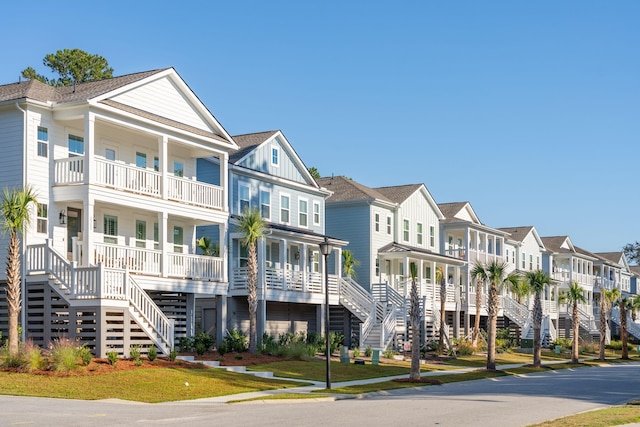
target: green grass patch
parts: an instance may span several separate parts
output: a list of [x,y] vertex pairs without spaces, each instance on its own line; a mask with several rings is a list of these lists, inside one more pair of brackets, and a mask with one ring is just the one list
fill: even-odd
[[[391,380],[377,383],[351,386],[326,390],[317,391],[322,393],[355,394],[361,394],[389,390],[426,386],[435,385],[432,383],[422,383],[418,382],[396,381]],[[480,370],[457,374],[446,374],[428,378],[440,384],[442,384],[498,377],[509,375],[505,372],[499,371],[491,371]]]
[[227,403],[238,403],[255,401],[272,400],[288,400],[311,399],[318,399],[328,397],[332,397],[327,394],[321,394],[299,393],[280,393],[271,395],[258,397],[247,399],[231,400]]
[[261,378],[249,375],[233,373],[221,370],[207,368],[199,369],[174,369],[162,368],[146,369],[142,368],[128,371],[120,371],[99,375],[73,376],[52,376],[23,373],[0,372],[0,394],[6,395],[29,396],[91,400],[113,398],[150,403],[205,398],[247,392],[287,388],[306,384],[295,382]]
[[627,405],[599,410],[591,411],[550,421],[528,426],[531,427],[577,427],[582,426],[599,427],[603,427],[626,424],[636,423],[640,422],[640,407]]

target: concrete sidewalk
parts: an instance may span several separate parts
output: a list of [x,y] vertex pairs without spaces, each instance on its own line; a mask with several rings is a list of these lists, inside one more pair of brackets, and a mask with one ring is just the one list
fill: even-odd
[[[314,391],[324,390],[326,385],[324,381],[321,382],[280,377],[268,376],[270,378],[287,381],[305,382],[309,382],[311,385],[281,389],[242,393],[230,395],[191,400],[172,402],[176,404],[218,404],[270,396],[281,394],[318,394]],[[373,378],[332,383],[332,389],[336,389],[349,386],[369,384],[390,381],[396,379],[405,379],[409,377],[409,374]],[[433,371],[421,372],[421,377],[436,377],[441,375],[456,374],[460,374],[473,371],[482,367],[460,367],[462,368],[449,369],[441,371]],[[330,396],[318,396],[317,400],[336,400],[348,398],[356,398],[358,395],[349,395],[333,394]],[[507,369],[511,369],[527,365],[525,362],[520,364],[514,364],[500,365],[495,368],[498,370]],[[544,362],[545,365],[569,362],[568,358],[567,360],[557,360]],[[307,401],[312,399],[307,398],[301,401]]]

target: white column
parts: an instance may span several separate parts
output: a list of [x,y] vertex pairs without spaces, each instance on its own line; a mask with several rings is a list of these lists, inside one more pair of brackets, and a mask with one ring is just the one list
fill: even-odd
[[286,267],[287,267],[286,263],[287,259],[286,257],[287,247],[287,241],[286,239],[282,239],[281,245],[280,258],[280,263],[282,274],[282,282],[283,290],[287,290],[287,275],[286,271],[287,271]]
[[84,117],[84,151],[85,149],[84,158],[84,184],[90,184],[91,182],[95,182],[95,171],[93,163],[95,156],[95,148],[94,144],[95,138],[94,132],[95,122],[95,113],[87,112]]
[[168,277],[168,251],[169,247],[168,238],[168,212],[158,212],[158,222],[159,244],[161,252],[161,277]]
[[162,135],[159,139],[159,171],[161,174],[161,185],[162,189],[161,193],[164,200],[168,199],[169,192],[168,167],[168,136]]
[[220,223],[219,226],[219,239],[218,243],[219,247],[219,255],[222,259],[222,265],[223,263],[222,272],[222,280],[225,282],[229,282],[228,271],[228,257],[229,259],[228,250],[228,243],[227,245],[228,237],[228,228],[226,223]]
[[229,201],[228,168],[228,153],[224,153],[219,156],[220,162],[220,185],[222,189],[223,194],[222,207],[224,211],[229,212]]
[[93,223],[95,215],[94,203],[93,198],[89,198],[84,204],[83,208],[84,212],[83,213],[82,224],[83,240],[82,251],[83,249],[82,263],[86,266],[94,264],[94,232]]

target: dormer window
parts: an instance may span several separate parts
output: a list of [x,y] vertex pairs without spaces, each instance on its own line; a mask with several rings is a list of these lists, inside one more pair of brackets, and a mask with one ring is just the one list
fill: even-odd
[[279,165],[279,147],[275,146],[272,146],[271,149],[271,165],[274,166],[278,167]]

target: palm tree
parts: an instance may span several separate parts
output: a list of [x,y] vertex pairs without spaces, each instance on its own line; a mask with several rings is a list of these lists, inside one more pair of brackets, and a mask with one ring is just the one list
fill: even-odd
[[635,322],[637,317],[637,313],[640,309],[640,295],[635,295],[632,299],[631,317],[633,321],[634,322]]
[[628,311],[632,309],[633,302],[631,298],[625,296],[618,299],[616,303],[620,310],[620,326],[621,332],[622,350],[621,359],[629,359],[628,350],[627,320],[627,315]]
[[486,270],[489,282],[489,292],[487,305],[488,317],[489,317],[488,328],[487,359],[487,370],[496,370],[495,359],[495,349],[497,325],[497,317],[499,306],[499,291],[505,284],[511,284],[520,279],[516,273],[507,274],[508,262],[494,260],[486,266]]
[[518,280],[510,284],[510,291],[515,297],[518,304],[522,304],[522,299],[532,293],[532,289],[530,288],[530,284],[525,280]]
[[9,353],[13,355],[17,354],[19,341],[18,326],[19,314],[22,308],[20,265],[20,236],[30,222],[30,206],[38,203],[34,191],[28,186],[23,189],[4,189],[0,206],[2,217],[2,227],[5,232],[9,232],[10,238],[7,256],[6,273],[6,287],[8,311],[8,329]]
[[360,266],[360,261],[354,258],[353,252],[350,250],[343,250],[342,252],[343,266],[342,270],[344,275],[348,277],[352,277],[355,279],[357,275],[356,274],[355,267]]
[[436,280],[440,285],[440,320],[439,343],[439,348],[442,354],[444,353],[445,345],[444,346],[445,332],[445,306],[447,294],[447,285],[442,267],[436,267]]
[[550,284],[550,278],[543,270],[537,269],[539,270],[526,272],[524,283],[527,283],[528,287],[534,295],[533,316],[534,331],[533,348],[533,366],[537,368],[541,367],[541,328],[543,313],[542,314],[541,298],[541,294],[545,286]]
[[257,298],[257,277],[258,273],[257,252],[257,241],[265,235],[265,223],[258,209],[255,208],[250,210],[246,209],[239,221],[238,231],[242,234],[242,243],[246,246],[248,251],[247,271],[247,296],[249,311],[250,328],[249,333],[249,351],[254,355],[257,350],[257,340],[256,317],[258,301]]
[[474,321],[472,344],[475,349],[477,346],[480,333],[480,317],[482,301],[482,293],[484,284],[488,279],[487,271],[482,263],[478,261],[476,261],[471,271],[472,279],[476,281],[476,292],[475,299],[476,313]]
[[600,301],[599,337],[600,338],[599,347],[599,360],[605,360],[605,352],[607,332],[611,315],[610,311],[612,308],[612,303],[620,297],[619,289],[615,288],[610,290],[602,289]]
[[578,304],[586,302],[586,298],[583,293],[583,290],[577,282],[572,282],[567,293],[563,295],[563,299],[569,304],[572,304],[572,333],[573,337],[572,350],[572,363],[579,363],[579,315]]
[[196,241],[198,248],[202,250],[204,256],[219,256],[219,247],[218,243],[213,243],[211,239],[207,236],[203,236]]
[[411,347],[411,360],[410,381],[420,381],[420,324],[420,315],[419,298],[417,286],[417,267],[415,263],[411,263],[410,266],[411,285],[410,298],[411,303],[410,308],[410,313],[412,333]]

